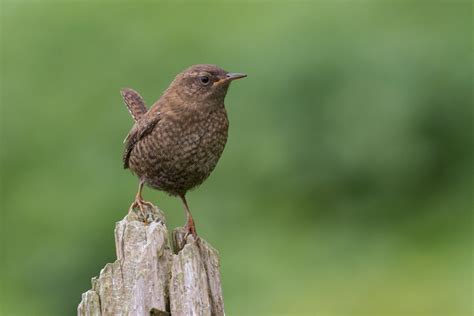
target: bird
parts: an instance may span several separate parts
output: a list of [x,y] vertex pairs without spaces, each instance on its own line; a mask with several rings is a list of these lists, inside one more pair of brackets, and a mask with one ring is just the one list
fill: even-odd
[[216,65],[206,64],[198,64],[190,67],[179,73],[155,103],[148,109],[139,93],[130,88],[121,89],[121,95],[135,123],[124,140],[124,150],[122,158],[123,167],[130,170],[138,177],[139,183],[135,199],[130,208],[134,209],[139,208],[144,215],[145,206],[153,206],[150,202],[143,200],[142,191],[144,185],[180,198],[184,206],[187,219],[184,227],[187,235],[192,234],[196,239],[197,235],[196,227],[186,199],[186,193],[204,182],[215,168],[227,142],[229,123],[224,101],[230,85],[235,80],[247,77],[244,73],[228,72]]

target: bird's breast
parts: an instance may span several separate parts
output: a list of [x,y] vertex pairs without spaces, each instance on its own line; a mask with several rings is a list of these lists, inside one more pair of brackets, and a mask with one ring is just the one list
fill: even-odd
[[136,151],[132,152],[133,165],[138,168],[134,171],[140,176],[146,178],[148,183],[156,188],[171,192],[179,190],[187,190],[203,182],[209,175],[215,167],[224,149],[227,140],[229,123],[225,109],[223,108],[205,115],[197,115],[185,117],[165,116],[160,121],[152,132],[138,144]]
[[165,120],[160,124],[156,130],[156,135],[152,135],[161,145],[158,149],[168,154],[170,160],[177,161],[190,159],[193,161],[199,158],[211,158],[222,151],[227,139],[228,131],[228,122],[226,113],[221,111],[217,111],[204,115],[197,115],[186,118],[182,118]]

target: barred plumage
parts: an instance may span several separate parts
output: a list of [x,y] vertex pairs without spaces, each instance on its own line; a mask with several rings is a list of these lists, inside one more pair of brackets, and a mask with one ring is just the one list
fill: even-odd
[[143,184],[176,196],[180,196],[184,203],[188,216],[187,228],[190,233],[196,235],[194,224],[185,199],[186,192],[200,184],[207,178],[214,169],[224,149],[227,140],[229,123],[224,105],[224,99],[231,81],[246,76],[243,74],[229,73],[214,65],[195,65],[179,74],[157,102],[147,111],[142,99],[135,91],[129,89],[124,92],[124,99],[130,111],[136,122],[126,139],[123,160],[125,168],[129,168],[140,178],[140,184],[136,199],[132,206],[139,206],[141,209],[146,202],[141,198],[141,189]]

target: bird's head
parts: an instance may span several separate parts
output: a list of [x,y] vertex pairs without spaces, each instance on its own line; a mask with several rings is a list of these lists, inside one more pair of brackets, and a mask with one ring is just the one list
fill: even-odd
[[238,79],[246,77],[246,75],[241,73],[230,73],[215,65],[203,64],[191,66],[179,74],[178,74],[168,89],[168,92],[177,94],[182,101],[189,105],[200,104],[207,104],[211,105],[216,104],[223,104],[223,102],[229,86],[232,81]]

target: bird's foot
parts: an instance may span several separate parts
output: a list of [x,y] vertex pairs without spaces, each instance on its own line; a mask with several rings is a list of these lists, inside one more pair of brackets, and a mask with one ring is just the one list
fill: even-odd
[[186,232],[184,236],[184,240],[186,240],[189,235],[192,235],[196,241],[197,239],[198,241],[198,237],[197,233],[196,228],[193,221],[192,222],[188,221],[184,228]]
[[143,200],[143,198],[137,196],[134,202],[131,204],[130,209],[133,210],[137,208],[137,206],[143,216],[143,220],[145,224],[148,224],[146,208],[147,207],[153,208],[154,206],[153,204],[147,201]]

